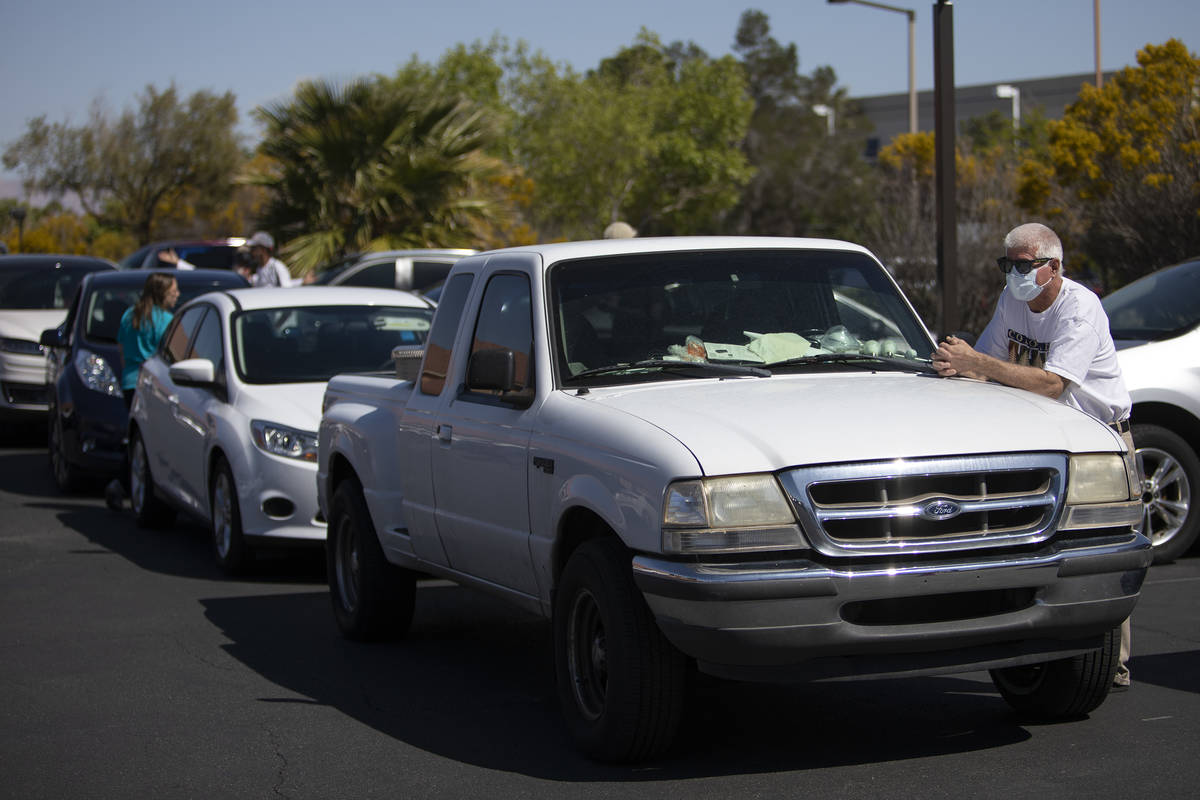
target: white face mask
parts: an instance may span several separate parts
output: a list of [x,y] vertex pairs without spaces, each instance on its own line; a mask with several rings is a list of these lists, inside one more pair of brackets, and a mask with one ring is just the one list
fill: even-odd
[[1045,289],[1045,285],[1037,285],[1037,269],[1033,269],[1028,273],[1023,275],[1012,269],[1007,275],[1006,279],[1007,289],[1013,297],[1022,302],[1029,302],[1039,296]]

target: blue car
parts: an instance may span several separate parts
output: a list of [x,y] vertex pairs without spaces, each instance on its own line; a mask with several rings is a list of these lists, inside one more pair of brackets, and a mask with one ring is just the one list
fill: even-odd
[[[149,273],[141,270],[98,272],[85,276],[73,298],[64,324],[42,332],[40,343],[46,350],[49,413],[48,426],[48,448],[53,477],[61,490],[67,492],[82,488],[89,478],[109,479],[119,474],[124,457],[127,414],[119,381],[121,362],[117,334],[122,313],[138,299]],[[181,292],[177,308],[193,298],[207,292],[248,286],[246,279],[234,271],[201,269],[192,271],[171,271]]]

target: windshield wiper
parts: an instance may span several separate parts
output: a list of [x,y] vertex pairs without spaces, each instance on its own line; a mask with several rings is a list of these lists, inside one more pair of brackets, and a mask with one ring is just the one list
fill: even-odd
[[764,366],[771,368],[825,364],[865,365],[869,364],[902,371],[935,372],[929,360],[918,360],[852,353],[826,353],[809,356],[802,356],[769,363]]
[[771,370],[761,367],[736,364],[690,361],[677,361],[661,359],[647,359],[641,361],[609,365],[585,370],[569,377],[568,381],[594,376],[618,374],[646,369],[657,369],[674,372],[681,370],[701,372],[710,375],[749,377],[771,377]]

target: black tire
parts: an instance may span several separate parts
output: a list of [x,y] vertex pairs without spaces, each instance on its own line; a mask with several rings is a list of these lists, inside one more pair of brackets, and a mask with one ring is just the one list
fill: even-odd
[[1172,431],[1157,425],[1139,424],[1132,428],[1139,472],[1142,477],[1143,531],[1152,542],[1155,564],[1169,563],[1187,552],[1194,544],[1200,531],[1200,515],[1191,501],[1200,489],[1200,459],[1184,439]]
[[144,443],[139,431],[135,429],[131,432],[129,447],[130,479],[130,501],[137,525],[144,528],[161,528],[173,523],[175,516],[175,511],[158,497],[156,491]]
[[1048,721],[1075,718],[1088,714],[1103,703],[1109,692],[1118,666],[1120,645],[1120,625],[1105,634],[1104,645],[1097,650],[1069,658],[1038,664],[990,670],[990,676],[1001,695],[1020,715],[1033,719]]
[[69,461],[67,456],[65,443],[62,430],[62,421],[56,407],[51,407],[49,417],[47,446],[52,475],[58,488],[61,492],[69,494],[78,492],[84,486],[84,476],[81,470]]
[[229,574],[237,574],[245,570],[254,560],[254,553],[244,539],[238,496],[231,468],[225,458],[218,458],[214,467],[209,490],[211,530],[215,559],[218,565]]
[[326,564],[334,617],[343,636],[355,641],[377,641],[403,638],[411,626],[415,602],[416,573],[387,562],[362,494],[361,486],[354,478],[347,478],[339,484],[333,496],[328,523],[326,546]]
[[553,617],[555,664],[559,700],[569,733],[580,750],[593,759],[608,762],[628,762],[652,758],[665,752],[675,739],[683,712],[688,659],[665,639],[633,581],[630,554],[614,536],[588,540],[572,554],[564,570],[554,598]]

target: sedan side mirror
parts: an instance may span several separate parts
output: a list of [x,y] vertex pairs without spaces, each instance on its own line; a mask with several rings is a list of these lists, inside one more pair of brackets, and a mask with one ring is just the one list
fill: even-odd
[[62,348],[67,346],[66,330],[60,328],[44,330],[41,334],[39,342],[43,347],[58,348]]
[[169,375],[172,381],[178,385],[187,386],[208,387],[213,385],[215,381],[215,368],[212,360],[201,358],[195,358],[179,361],[169,367]]

